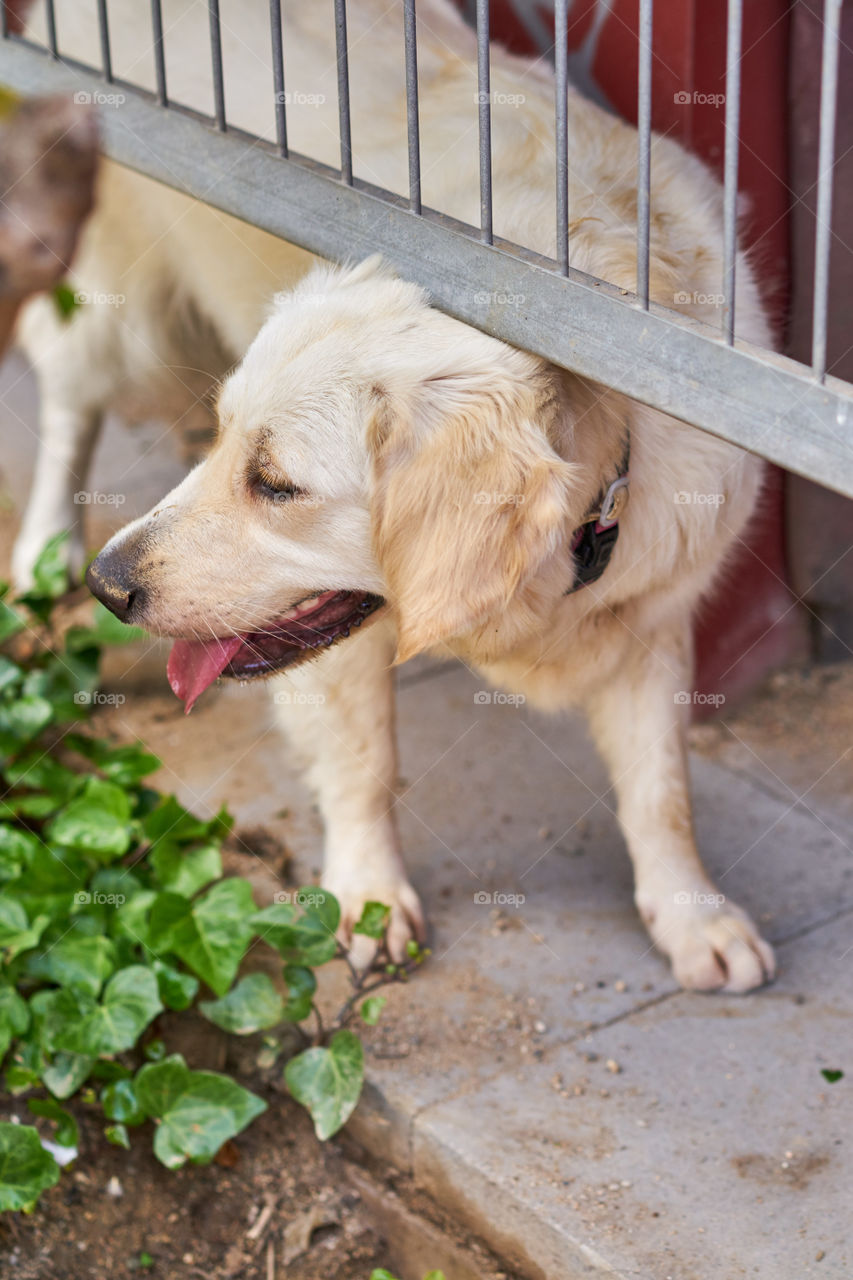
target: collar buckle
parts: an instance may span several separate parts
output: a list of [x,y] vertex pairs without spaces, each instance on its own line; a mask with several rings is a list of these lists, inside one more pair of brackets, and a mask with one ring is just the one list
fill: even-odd
[[616,524],[627,505],[629,494],[629,476],[625,474],[620,476],[610,484],[603,498],[597,521],[597,527],[602,530],[609,529]]

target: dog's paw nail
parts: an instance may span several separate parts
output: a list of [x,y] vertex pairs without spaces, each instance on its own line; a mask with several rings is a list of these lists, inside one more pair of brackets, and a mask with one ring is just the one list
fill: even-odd
[[671,958],[675,977],[684,988],[700,991],[723,991],[734,994],[742,994],[761,986],[775,976],[775,958],[772,948],[763,940],[749,917],[735,910],[719,914],[701,914],[660,939]]

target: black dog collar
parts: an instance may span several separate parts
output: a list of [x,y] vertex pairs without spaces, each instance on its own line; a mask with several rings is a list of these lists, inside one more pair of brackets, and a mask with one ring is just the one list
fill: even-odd
[[598,499],[595,507],[584,519],[572,538],[571,551],[575,559],[575,580],[564,594],[568,595],[598,580],[608,567],[619,533],[619,519],[627,504],[629,493],[629,463],[630,457],[629,442],[626,446],[620,466],[620,473]]

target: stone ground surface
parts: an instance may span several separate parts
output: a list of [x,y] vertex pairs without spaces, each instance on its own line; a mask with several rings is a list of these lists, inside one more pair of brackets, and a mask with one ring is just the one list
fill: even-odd
[[[406,990],[393,988],[381,1026],[368,1033],[369,1085],[349,1129],[359,1142],[398,1165],[520,1274],[556,1280],[607,1274],[637,1280],[795,1280],[853,1275],[853,790],[853,674],[845,667],[777,676],[745,709],[695,730],[692,766],[700,847],[725,891],[752,911],[778,949],[779,975],[772,987],[745,998],[681,993],[649,943],[633,907],[628,863],[614,820],[612,795],[581,724],[475,699],[479,682],[460,666],[410,665],[399,674],[402,791],[398,809],[410,870],[432,920],[433,960]],[[303,881],[319,870],[320,832],[316,815],[272,728],[264,689],[227,687],[207,694],[189,719],[167,691],[164,648],[156,644],[113,659],[107,685],[128,700],[110,711],[110,728],[146,739],[165,761],[162,782],[198,808],[213,809],[226,799],[243,827],[265,825],[287,844]],[[127,432],[112,422],[97,456],[91,489],[125,496],[123,506],[89,508],[92,545],[115,523],[141,513],[183,473],[177,443],[154,422]],[[13,358],[0,371],[3,561],[32,468],[34,406],[32,382]],[[830,1085],[821,1070],[841,1069],[845,1077]]]

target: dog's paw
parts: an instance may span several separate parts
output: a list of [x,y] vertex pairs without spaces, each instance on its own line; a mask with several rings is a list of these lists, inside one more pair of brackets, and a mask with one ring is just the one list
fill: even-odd
[[771,981],[775,974],[774,952],[745,911],[720,896],[713,904],[674,902],[672,909],[650,913],[647,917],[651,934],[657,945],[671,960],[674,975],[683,988],[700,991],[720,991],[742,994]]
[[336,884],[333,879],[324,880],[324,886],[338,899],[341,909],[341,919],[338,936],[342,944],[348,948],[351,960],[359,969],[370,965],[376,953],[377,943],[373,939],[353,932],[367,902],[380,902],[389,907],[391,913],[385,936],[389,955],[394,963],[402,963],[407,959],[406,945],[411,939],[423,943],[426,938],[426,927],[424,914],[418,895],[406,879],[401,877],[384,883],[367,883],[363,881]]

